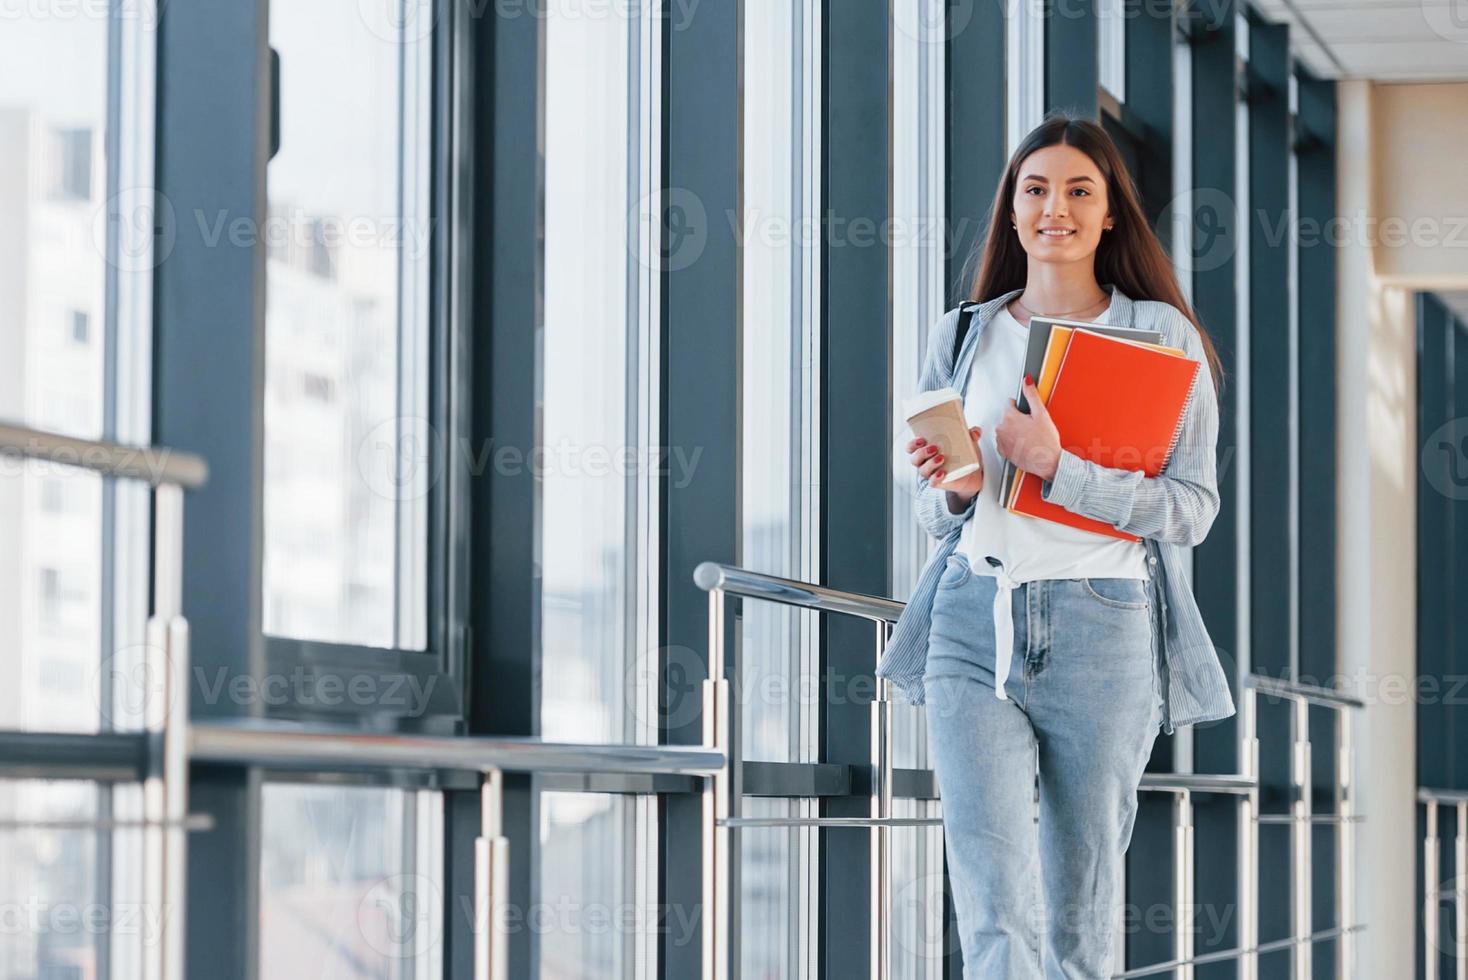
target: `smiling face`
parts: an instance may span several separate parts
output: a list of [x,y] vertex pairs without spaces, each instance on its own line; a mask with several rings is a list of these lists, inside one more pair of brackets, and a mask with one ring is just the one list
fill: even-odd
[[1056,262],[1076,261],[1094,253],[1105,230],[1114,223],[1108,211],[1108,195],[1104,178],[1089,156],[1073,146],[1056,144],[1035,151],[1020,164],[1010,219],[1015,226],[1022,246],[1031,259]]

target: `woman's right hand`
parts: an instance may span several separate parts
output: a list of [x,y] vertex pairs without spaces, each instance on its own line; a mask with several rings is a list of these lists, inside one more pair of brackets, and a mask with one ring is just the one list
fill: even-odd
[[[911,440],[907,447],[910,461],[917,468],[920,475],[929,481],[929,485],[936,486],[943,479],[945,459],[938,451],[936,446],[928,444],[921,437]],[[982,490],[984,479],[984,471],[978,443],[983,430],[976,426],[969,429],[980,464],[978,469],[952,484],[938,488],[955,495],[964,506]]]

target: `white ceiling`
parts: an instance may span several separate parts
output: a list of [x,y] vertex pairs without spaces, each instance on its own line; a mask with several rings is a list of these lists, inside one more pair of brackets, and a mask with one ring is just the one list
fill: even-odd
[[1383,82],[1421,82],[1468,81],[1468,0],[1256,0],[1256,8],[1273,22],[1291,24],[1291,44],[1298,58],[1319,77],[1372,79]]

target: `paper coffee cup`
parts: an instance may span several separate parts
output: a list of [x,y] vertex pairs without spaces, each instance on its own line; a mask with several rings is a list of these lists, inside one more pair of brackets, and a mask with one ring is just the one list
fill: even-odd
[[904,412],[908,425],[915,437],[920,437],[936,447],[945,458],[945,478],[935,486],[945,487],[961,480],[968,475],[980,469],[981,463],[964,414],[962,397],[951,387],[944,387],[916,394],[904,402]]

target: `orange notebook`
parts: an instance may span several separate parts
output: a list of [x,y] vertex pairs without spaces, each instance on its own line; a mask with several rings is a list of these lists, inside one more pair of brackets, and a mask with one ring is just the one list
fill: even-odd
[[[1070,331],[1055,371],[1049,369],[1057,338],[1052,338],[1039,390],[1060,435],[1061,446],[1082,458],[1109,467],[1141,471],[1149,478],[1162,472],[1179,436],[1183,414],[1202,364],[1186,357],[1178,349],[1122,340],[1078,328]],[[1139,541],[1140,537],[1041,499],[1041,479],[1020,469],[1007,510],[1126,540]]]
[[[1056,324],[1048,338],[1036,387],[1043,403],[1048,404],[1073,328]],[[1116,341],[1135,344],[1153,349],[1168,352],[1181,358],[1186,353],[1181,349],[1158,344],[1113,337]],[[1011,478],[1005,501],[1006,510],[1011,508],[1017,498],[1019,479]]]

